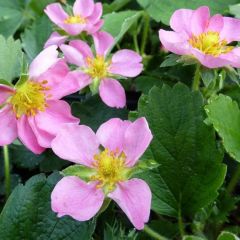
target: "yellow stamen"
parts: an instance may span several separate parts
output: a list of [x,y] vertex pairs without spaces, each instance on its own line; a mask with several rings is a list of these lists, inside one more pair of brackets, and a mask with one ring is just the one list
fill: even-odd
[[74,16],[70,16],[64,20],[64,23],[69,24],[84,24],[86,23],[86,19],[80,16],[81,15],[78,15]]
[[117,182],[126,180],[127,178],[127,173],[129,169],[129,168],[126,167],[125,163],[126,157],[123,151],[120,155],[118,151],[113,152],[108,149],[105,149],[105,150],[98,154],[94,156],[95,161],[93,166],[97,169],[96,175],[95,175],[91,177],[92,182],[93,181],[98,181],[99,183],[96,188],[104,188],[105,191],[109,192],[113,191],[115,187]]
[[229,52],[233,49],[233,46],[227,46],[227,41],[225,40],[221,40],[218,32],[209,31],[201,34],[197,36],[193,36],[189,41],[190,44],[195,48],[196,48],[205,54],[215,56],[213,57],[218,57],[219,55],[228,53]]
[[96,78],[101,79],[107,77],[108,73],[109,62],[105,62],[105,60],[103,56],[97,55],[97,57],[96,58],[92,58],[88,57],[87,60],[88,70],[87,68],[86,73],[90,75],[92,78]]
[[9,99],[9,102],[12,106],[13,110],[16,115],[17,118],[19,118],[23,115],[32,116],[36,115],[39,111],[44,111],[47,106],[46,101],[47,96],[45,94],[46,91],[50,90],[50,88],[46,86],[43,86],[49,83],[45,80],[40,83],[29,80],[17,87],[16,90],[15,94]]

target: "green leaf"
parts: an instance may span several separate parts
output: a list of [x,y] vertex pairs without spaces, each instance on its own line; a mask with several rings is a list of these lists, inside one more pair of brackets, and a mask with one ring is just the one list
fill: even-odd
[[14,34],[21,25],[24,20],[24,15],[23,13],[24,9],[23,1],[15,0],[0,0],[0,33],[6,37],[8,37]]
[[28,4],[28,7],[32,9],[33,11],[39,15],[43,15],[44,13],[44,11],[43,11],[45,7],[49,4],[56,2],[55,0],[40,0],[42,1],[36,0],[30,0]]
[[234,5],[229,6],[230,12],[231,14],[235,15],[235,17],[239,18],[240,16],[240,4],[239,3]]
[[215,136],[212,128],[205,125],[204,122],[203,100],[201,95],[197,92],[191,92],[184,84],[177,84],[172,88],[165,85],[160,89],[155,87],[150,91],[148,96],[144,96],[140,98],[138,109],[138,117],[145,116],[148,122],[154,137],[147,153],[151,151],[152,157],[161,165],[158,169],[151,173],[147,173],[143,174],[144,179],[148,182],[152,190],[153,196],[152,208],[158,213],[176,217],[180,211],[183,216],[192,216],[201,208],[212,202],[218,195],[217,191],[222,184],[226,173],[226,166],[222,164],[222,155],[217,148],[215,140]]
[[236,160],[240,163],[240,130],[239,132],[240,126],[240,111],[237,102],[233,101],[230,97],[220,94],[220,95],[210,100],[208,105],[205,108],[206,112],[208,116],[208,122],[212,123],[215,129],[218,133],[222,139],[224,147],[229,154]]
[[200,74],[202,79],[205,86],[206,87],[208,87],[211,83],[215,81],[217,77],[217,74],[215,70],[214,69],[204,68],[206,67],[201,67],[200,70]]
[[89,99],[82,103],[76,102],[73,103],[72,106],[73,115],[80,118],[81,124],[85,124],[92,128],[92,129],[96,131],[100,125],[111,118],[117,117],[123,119],[127,119],[128,111],[125,109],[119,109],[111,108],[105,105],[99,97],[99,96],[95,95],[95,96],[89,98]]
[[50,201],[50,194],[59,178],[56,174],[54,174],[47,178],[43,175],[38,175],[33,177],[24,185],[19,185],[10,196],[0,216],[0,239],[8,239],[21,240],[25,239],[30,240],[40,240],[44,239],[53,240],[58,240],[62,239],[67,240],[79,240],[79,235],[82,239],[90,240],[95,227],[94,221],[83,222],[79,222],[69,217],[64,217],[58,218],[55,213],[51,210]]
[[161,63],[160,67],[167,67],[174,66],[178,64],[179,64],[178,61],[180,58],[180,56],[175,54],[170,54],[168,55],[167,55],[166,59]]
[[89,179],[92,175],[96,174],[96,170],[92,168],[86,167],[82,165],[72,165],[63,170],[62,172],[64,176],[76,176],[84,180],[85,181],[89,181]]
[[136,85],[136,90],[139,91],[143,92],[143,93],[147,94],[152,87],[155,86],[160,87],[164,84],[163,83],[162,79],[156,77],[150,76],[140,76],[138,77],[137,77],[135,81]]
[[111,4],[107,4],[105,3],[103,4],[104,10],[104,14],[109,13],[120,10],[120,9],[131,1],[132,0],[113,0],[115,1],[111,2]]
[[164,24],[169,25],[169,21],[171,16],[175,10],[182,8],[188,9],[195,9],[199,7],[205,5],[210,7],[212,15],[213,14],[220,13],[224,13],[227,9],[228,11],[228,6],[235,3],[238,3],[238,0],[220,0],[216,1],[200,0],[196,1],[180,0],[167,0],[169,1],[163,0],[137,0],[137,1],[150,15],[154,20],[158,22],[162,21]]
[[46,41],[49,37],[52,31],[51,23],[46,15],[42,17],[38,18],[37,19],[32,25],[29,29],[25,29],[24,33],[21,36],[23,47],[30,61],[34,59],[37,55],[39,53],[43,50],[44,45]]
[[184,235],[183,240],[205,240],[205,238],[200,237],[196,236],[192,236],[188,235],[190,236],[185,236]]
[[224,231],[218,236],[217,240],[239,240],[239,239],[235,234],[228,232]]
[[114,12],[109,14],[107,14],[103,17],[104,19],[104,25],[102,30],[107,32],[111,34],[115,39],[115,45],[121,39],[134,23],[136,23],[139,18],[142,14],[142,12],[138,11],[126,10],[128,11],[116,12],[118,13]]
[[7,39],[0,35],[0,79],[3,79],[9,82],[11,82],[14,78],[19,76],[20,75],[22,56],[23,54],[21,50],[21,44],[19,40],[16,41],[11,37]]

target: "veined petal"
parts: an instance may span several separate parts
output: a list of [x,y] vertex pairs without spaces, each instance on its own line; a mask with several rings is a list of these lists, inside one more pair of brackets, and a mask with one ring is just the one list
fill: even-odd
[[98,212],[102,205],[104,200],[104,194],[101,189],[96,189],[96,183],[92,182],[91,183],[87,183],[78,178],[79,177],[69,176],[70,177],[65,177],[60,180],[55,187],[51,195],[51,204],[52,210],[58,214],[58,217],[61,217],[65,215],[68,215],[75,219],[79,221],[86,221],[90,219]]
[[95,4],[94,9],[91,15],[92,16],[90,16],[87,18],[90,23],[92,24],[96,24],[100,19],[102,15],[103,10],[102,5],[103,4],[99,2]]
[[61,27],[61,25],[64,21],[64,20],[68,18],[68,14],[64,11],[60,3],[58,3],[48,4],[44,11],[50,19],[53,22],[57,25]]
[[101,125],[97,131],[96,135],[102,146],[111,150],[111,151],[115,151],[118,149],[119,153],[123,151],[124,138],[126,129],[131,123],[131,122],[126,120],[122,120],[118,118],[112,118],[106,122]]
[[74,15],[80,15],[82,17],[87,17],[91,15],[92,15],[92,14],[94,10],[94,1],[92,0],[76,0],[73,6],[73,11]]
[[159,37],[162,44],[167,50],[179,55],[184,55],[190,53],[188,40],[188,35],[183,33],[178,33],[171,31],[166,31],[161,29],[159,32]]
[[0,109],[0,123],[1,121],[0,128],[0,146],[8,145],[9,144],[13,142],[17,137],[17,123],[16,118],[10,106],[5,106],[4,108]]
[[225,40],[229,43],[233,41],[240,41],[240,33],[239,35],[240,29],[240,19],[233,18],[229,17],[223,17],[224,24],[222,30],[220,34],[221,38]]
[[127,161],[126,164],[130,167],[134,166],[143,153],[145,152],[149,145],[153,137],[150,129],[149,128],[148,123],[144,117],[138,119],[134,122],[130,124],[126,130],[124,138],[124,146],[123,148],[125,153],[127,157]]
[[67,36],[63,36],[56,32],[53,32],[48,39],[44,45],[44,48],[46,48],[50,46],[55,45],[59,46],[64,43],[67,39],[68,38]]
[[20,119],[18,119],[17,124],[18,132],[18,136],[22,143],[35,154],[40,154],[46,149],[43,147],[41,147],[37,140],[37,139],[28,121],[28,118],[24,114]]
[[222,29],[224,25],[224,18],[219,14],[215,14],[217,15],[212,16],[209,21],[208,28],[207,26],[207,31],[220,32],[221,32]]
[[106,56],[106,55],[110,49],[113,45],[114,41],[114,39],[109,33],[105,32],[98,32],[94,34],[93,33],[94,46],[95,44],[96,53],[101,56]]
[[110,107],[123,108],[126,104],[126,97],[124,88],[121,85],[117,80],[111,79],[103,79],[100,84],[99,88],[99,92],[100,96],[104,103]]
[[32,62],[30,65],[29,72],[30,79],[31,78],[35,78],[41,75],[56,63],[58,62],[58,55],[57,46],[55,45],[53,45],[49,47],[44,49]]
[[0,84],[0,105],[4,104],[5,102],[11,94],[12,94],[16,91],[11,87],[6,85]]
[[132,179],[125,182],[120,182],[115,190],[109,194],[107,196],[114,200],[125,213],[136,229],[141,230],[144,228],[144,224],[149,220],[151,204],[151,191],[148,185],[143,180],[139,179]]
[[59,131],[64,124],[69,123],[75,124],[79,124],[80,120],[72,115],[71,113],[71,109],[68,103],[62,100],[53,100],[49,101],[46,102],[48,106],[44,112],[40,112],[35,116],[37,127],[55,136]]
[[60,47],[60,48],[64,54],[65,57],[68,63],[69,62],[70,64],[74,64],[78,66],[84,66],[85,62],[84,64],[84,58],[82,54],[78,51],[79,50],[69,45],[62,44]]
[[88,57],[92,58],[94,57],[91,49],[87,43],[81,40],[74,40],[69,42],[69,45],[77,50],[78,50],[83,57],[83,58],[87,58]]
[[52,142],[52,148],[56,155],[57,155],[63,159],[67,160],[87,166],[92,167],[94,155],[98,153],[99,142],[94,132],[88,127],[83,125],[71,124],[65,124],[60,130],[55,138]]
[[206,6],[202,6],[200,7],[194,11],[192,15],[189,23],[191,26],[191,30],[192,34],[197,36],[198,35],[202,33],[207,29],[210,17],[210,11],[208,7]]

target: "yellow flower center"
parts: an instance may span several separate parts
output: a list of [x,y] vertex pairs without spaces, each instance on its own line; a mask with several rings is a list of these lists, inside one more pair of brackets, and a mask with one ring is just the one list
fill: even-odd
[[64,23],[67,24],[84,24],[86,23],[86,19],[80,16],[81,15],[78,15],[74,16],[70,16],[64,20]]
[[222,54],[225,54],[229,52],[233,49],[233,46],[227,46],[227,41],[225,40],[221,40],[218,32],[208,31],[210,32],[203,33],[197,36],[193,36],[189,41],[189,42],[192,46],[192,47],[196,48],[205,54],[211,55],[215,57],[217,57]]
[[86,73],[90,75],[93,79],[96,78],[101,79],[107,77],[108,73],[108,69],[109,63],[107,62],[105,62],[105,60],[103,56],[97,55],[97,57],[96,58],[92,58],[88,57],[87,60],[88,70],[87,68]]
[[103,188],[108,192],[112,191],[115,187],[117,182],[123,181],[127,179],[127,174],[130,168],[127,168],[125,164],[126,157],[124,153],[119,154],[119,152],[117,151],[113,152],[108,149],[105,149],[105,150],[98,154],[94,156],[95,161],[93,166],[96,168],[96,174],[91,177],[92,182],[93,181],[98,181],[99,183],[96,188]]
[[44,111],[47,106],[46,102],[46,98],[50,96],[50,95],[46,96],[45,91],[51,90],[50,89],[50,88],[43,85],[47,85],[47,81],[43,81],[40,83],[29,80],[17,87],[16,90],[15,94],[9,99],[9,102],[12,106],[13,110],[16,115],[17,118],[20,118],[22,115],[33,116],[39,111]]

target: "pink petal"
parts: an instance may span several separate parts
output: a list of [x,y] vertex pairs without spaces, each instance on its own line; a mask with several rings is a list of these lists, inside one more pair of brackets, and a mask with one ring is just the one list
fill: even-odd
[[210,56],[212,55],[207,55],[196,49],[191,49],[192,55],[194,55],[202,65],[208,68],[217,68],[229,65],[231,65],[231,61],[230,61],[225,57],[224,59],[224,55],[227,55],[225,54],[223,55],[218,57]]
[[147,120],[143,117],[138,119],[134,122],[126,129],[124,142],[124,146],[123,148],[125,153],[127,157],[127,161],[126,164],[130,167],[134,166],[135,164],[148,147],[153,137],[150,129],[149,128]]
[[37,77],[42,74],[46,71],[58,61],[58,55],[57,46],[55,45],[53,45],[49,47],[44,49],[32,62],[30,65],[29,74],[31,79]]
[[93,33],[93,38],[96,51],[97,54],[102,56],[106,56],[106,55],[110,49],[113,45],[114,43],[114,39],[109,33],[105,32],[98,32],[94,34]]
[[52,135],[56,135],[59,131],[63,125],[67,123],[78,124],[80,120],[77,118],[72,116],[71,111],[70,105],[66,102],[62,100],[52,100],[50,101],[46,101],[48,106],[44,112],[39,112],[35,117],[36,123],[38,127],[39,128],[51,134]]
[[91,84],[92,80],[89,76],[89,75],[86,74],[80,71],[76,70],[76,71],[69,72],[68,75],[67,75],[65,80],[66,82],[70,82],[70,81],[74,82],[74,86],[75,84],[76,83],[77,83],[78,89],[79,90],[83,89],[84,88],[90,84]]
[[67,39],[68,38],[67,36],[63,36],[56,32],[53,32],[50,36],[46,42],[44,46],[44,48],[46,48],[52,45],[56,45],[59,46],[64,43]]
[[48,81],[46,85],[44,85],[50,88],[50,90],[46,91],[46,95],[50,97],[47,99],[55,100],[76,92],[79,90],[79,82],[75,79],[68,77],[69,71],[69,69],[67,65],[63,59],[59,59],[59,61],[44,73],[37,78],[36,81],[40,82],[45,81],[43,80]]
[[104,21],[103,20],[99,20],[98,22],[93,25],[88,25],[86,28],[87,33],[91,35],[92,35],[99,31],[103,25],[104,23]]
[[99,21],[101,17],[103,12],[102,3],[99,2],[95,4],[94,9],[91,15],[92,16],[90,16],[87,18],[88,20],[91,24],[95,24]]
[[188,39],[188,35],[183,33],[176,33],[172,31],[166,31],[161,29],[159,32],[159,37],[161,42],[164,47],[165,48],[171,52],[172,52],[179,55],[184,55],[189,53],[189,46]]
[[229,43],[233,41],[240,41],[240,33],[239,35],[240,29],[240,19],[233,18],[229,17],[224,17],[224,25],[222,30],[220,34],[221,38],[225,40]]
[[224,24],[224,20],[222,16],[219,14],[217,14],[215,15],[210,18],[208,26],[207,31],[220,32],[222,29]]
[[101,189],[96,188],[96,183],[92,182],[93,183],[87,183],[83,181],[77,177],[73,176],[68,176],[70,177],[65,177],[60,180],[55,187],[52,192],[51,197],[51,207],[54,212],[58,213],[58,217],[61,217],[65,215],[69,215],[73,218],[79,221],[86,221],[90,219],[98,212],[102,205],[104,200],[104,194]]
[[205,31],[208,25],[210,17],[210,12],[208,7],[206,6],[201,6],[196,10],[194,11],[190,20],[189,24],[191,24],[191,28],[192,34],[197,36],[198,35]]
[[151,191],[148,185],[143,180],[139,179],[132,179],[125,182],[123,182],[119,183],[116,189],[116,190],[109,194],[108,193],[108,197],[109,197],[115,201],[125,213],[136,229],[141,230],[144,228],[144,224],[149,220],[151,204]]
[[36,154],[40,154],[46,149],[42,147],[41,147],[37,140],[37,139],[28,121],[28,119],[25,114],[17,121],[18,134],[19,138],[24,145],[34,153]]
[[124,151],[123,150],[124,138],[125,132],[127,128],[131,123],[130,121],[124,121],[118,118],[112,118],[100,126],[96,134],[97,137],[100,142],[100,143],[104,148],[108,148],[109,150],[114,151],[118,150],[120,152]]
[[79,66],[84,66],[85,62],[84,64],[84,57],[81,52],[77,51],[79,50],[69,45],[66,45],[64,44],[60,46],[60,48],[62,51],[64,55],[64,56],[69,63],[72,64]]
[[0,123],[1,121],[0,128],[0,146],[2,146],[10,144],[17,138],[17,124],[15,116],[10,106],[6,106],[6,107],[0,109]]
[[61,23],[61,28],[70,35],[77,35],[84,31],[85,31],[86,26],[88,25],[86,24],[79,23],[71,24],[63,23],[62,25]]
[[45,9],[44,11],[50,19],[53,22],[60,27],[61,27],[64,20],[68,18],[68,14],[64,11],[60,3],[52,3],[54,4],[49,4]]
[[240,47],[237,47],[235,48],[230,52],[226,54],[223,54],[219,57],[225,61],[228,61],[228,64],[225,65],[229,65],[236,68],[240,68]]
[[74,15],[80,15],[82,17],[87,17],[91,15],[93,13],[94,9],[94,1],[92,0],[76,0],[73,6],[73,11]]
[[113,79],[103,79],[100,83],[99,89],[99,93],[101,98],[104,103],[110,107],[123,108],[126,104],[126,97],[124,88],[123,88],[119,82]]
[[6,85],[0,84],[0,105],[4,104],[7,99],[8,99],[10,95],[14,93],[14,89],[11,87]]
[[140,55],[135,52],[131,50],[120,50],[114,54],[112,58],[110,67],[109,68],[109,72],[111,73],[120,75],[128,77],[135,77],[141,73],[143,69],[143,65],[141,64],[142,58]]
[[87,43],[81,40],[72,40],[74,41],[70,41],[69,45],[74,48],[79,52],[80,52],[83,57],[83,58],[87,58],[88,57],[92,58],[94,57],[91,49]]
[[193,10],[187,9],[179,9],[174,12],[170,20],[170,25],[173,30],[177,32],[181,32],[183,31],[188,34],[187,35],[191,36],[190,20],[192,16],[193,12]]
[[27,119],[29,120],[28,121],[30,126],[33,132],[37,139],[37,141],[39,144],[41,146],[45,148],[51,148],[51,143],[55,136],[39,128],[36,123],[35,117],[31,117]]
[[98,153],[99,142],[94,132],[88,127],[83,125],[71,124],[66,124],[61,128],[56,137],[52,142],[52,148],[56,155],[64,159],[77,163],[90,167],[92,167],[93,160],[93,156]]

